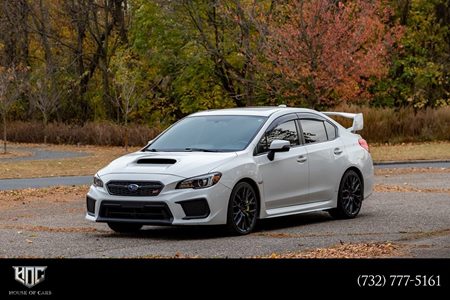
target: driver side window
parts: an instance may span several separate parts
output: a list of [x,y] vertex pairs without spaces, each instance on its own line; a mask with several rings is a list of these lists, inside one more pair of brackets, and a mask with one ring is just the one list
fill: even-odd
[[291,120],[284,123],[280,124],[271,130],[265,133],[259,142],[257,146],[257,154],[264,153],[269,151],[269,146],[273,140],[286,140],[290,142],[291,146],[295,146],[299,145],[299,141],[298,132],[296,127],[295,120]]

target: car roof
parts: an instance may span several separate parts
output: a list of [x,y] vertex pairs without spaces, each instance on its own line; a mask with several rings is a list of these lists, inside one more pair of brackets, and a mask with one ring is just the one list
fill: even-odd
[[219,115],[236,115],[257,116],[261,116],[268,117],[275,113],[281,112],[290,113],[315,112],[317,111],[305,108],[281,107],[269,106],[264,107],[253,107],[235,108],[212,110],[208,110],[192,114],[191,116],[196,116]]

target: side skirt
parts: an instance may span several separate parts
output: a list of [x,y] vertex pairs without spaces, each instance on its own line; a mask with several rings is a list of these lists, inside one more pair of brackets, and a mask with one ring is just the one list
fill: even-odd
[[267,210],[265,216],[262,216],[261,219],[268,218],[291,215],[310,212],[331,209],[335,207],[335,201],[330,200],[328,201],[316,202],[292,206],[277,208]]

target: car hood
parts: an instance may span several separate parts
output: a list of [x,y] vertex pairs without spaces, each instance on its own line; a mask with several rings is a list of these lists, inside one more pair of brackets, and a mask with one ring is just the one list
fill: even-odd
[[234,152],[221,153],[197,152],[143,152],[139,151],[121,157],[113,161],[109,165],[98,172],[99,176],[114,174],[150,174],[173,175],[180,177],[187,178],[208,173],[223,164],[231,160],[238,155]]

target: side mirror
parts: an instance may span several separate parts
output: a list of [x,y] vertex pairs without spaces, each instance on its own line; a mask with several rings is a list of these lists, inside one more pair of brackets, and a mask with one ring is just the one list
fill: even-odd
[[285,140],[275,140],[273,141],[272,141],[269,147],[268,159],[271,161],[273,161],[275,156],[275,153],[278,152],[288,152],[290,149],[290,142]]
[[149,145],[155,140],[149,140],[147,144],[148,145]]

